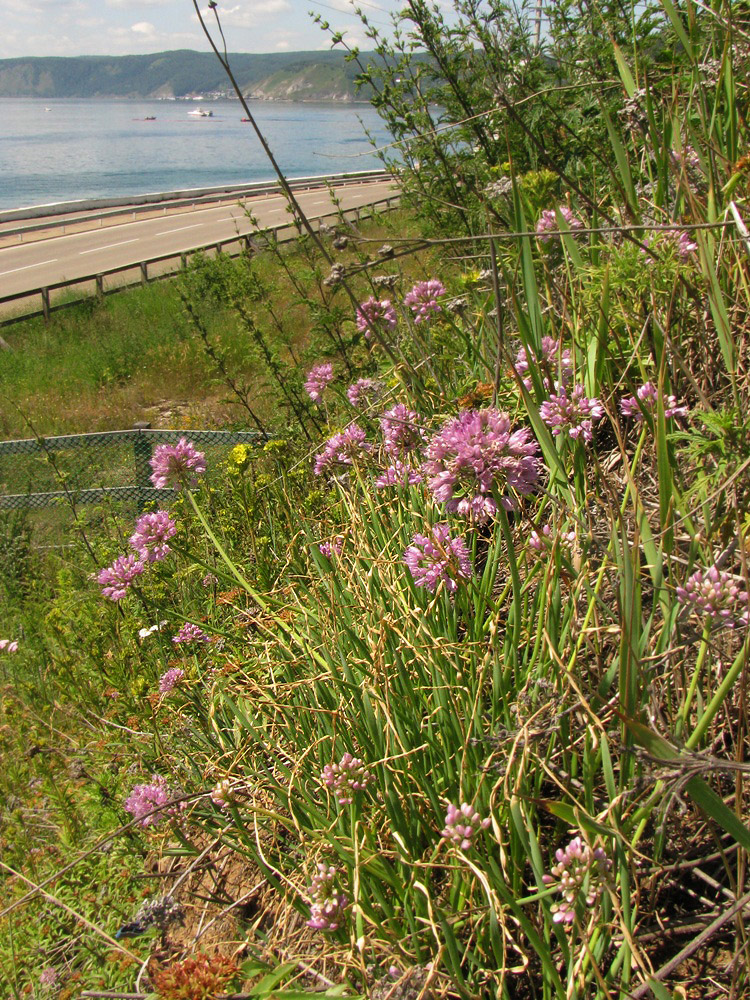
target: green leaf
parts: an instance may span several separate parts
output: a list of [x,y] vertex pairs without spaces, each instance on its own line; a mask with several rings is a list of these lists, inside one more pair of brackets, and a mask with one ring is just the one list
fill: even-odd
[[622,52],[618,44],[612,39],[612,45],[620,76],[624,87],[628,97],[632,98],[636,90],[636,85],[632,75]]
[[651,977],[649,977],[647,983],[657,1000],[674,1000],[674,995],[662,984]]
[[[702,778],[694,777],[685,783],[685,789],[697,806],[701,809],[744,848],[750,851],[750,831]],[[635,720],[625,718],[624,723],[637,743],[642,746],[653,756],[665,761],[678,761],[682,758],[687,762],[690,758],[683,757],[679,750],[662,737],[643,724]]]
[[661,3],[669,18],[673,28],[688,57],[692,62],[696,62],[692,42],[674,5],[671,0],[661,0]]

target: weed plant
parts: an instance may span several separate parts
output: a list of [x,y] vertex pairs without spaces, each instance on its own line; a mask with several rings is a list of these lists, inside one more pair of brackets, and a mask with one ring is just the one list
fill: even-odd
[[[24,620],[28,635],[7,634],[3,661],[37,698],[47,682],[67,706],[78,673],[92,684],[76,701],[99,744],[94,760],[113,747],[129,764],[112,779],[123,832],[154,858],[170,855],[180,873],[125,925],[159,938],[141,966],[106,980],[171,997],[199,998],[235,985],[250,996],[641,998],[747,996],[747,663],[750,610],[747,558],[747,260],[745,130],[746,7],[678,7],[666,1],[634,16],[562,4],[552,22],[552,67],[533,46],[533,22],[459,3],[454,27],[435,10],[409,2],[376,100],[435,156],[403,177],[428,237],[378,243],[349,231],[351,257],[333,267],[336,231],[298,246],[293,303],[308,309],[311,340],[300,347],[251,261],[243,272],[196,268],[185,288],[189,315],[211,358],[210,313],[228,301],[253,345],[277,409],[256,449],[228,453],[224,484],[199,486],[202,458],[189,443],[154,455],[154,474],[177,488],[170,511],[90,542],[91,553],[62,569],[40,629],[21,593],[6,629]],[[209,953],[201,949],[203,920],[189,915],[204,902],[243,918]],[[555,93],[518,134],[528,66]],[[78,969],[101,985],[81,947],[67,942],[54,969],[64,993]],[[582,143],[570,135],[603,75],[611,82]],[[24,859],[3,863],[13,897],[1,919],[18,914]],[[27,950],[10,989],[42,989]],[[501,54],[515,70],[495,118],[488,81],[505,79]],[[427,114],[465,130],[446,142],[426,133]],[[589,88],[566,118],[557,102],[572,86]],[[200,865],[213,872],[210,892],[189,888]],[[112,912],[97,924],[112,939],[123,916]],[[230,864],[243,874],[231,895],[221,875]],[[269,349],[264,315],[289,353]],[[114,819],[89,814],[99,833],[116,829]],[[185,907],[183,934],[172,923],[174,907]],[[411,62],[412,42],[434,60]],[[417,92],[412,120],[401,102]],[[245,388],[227,368],[239,403]]]

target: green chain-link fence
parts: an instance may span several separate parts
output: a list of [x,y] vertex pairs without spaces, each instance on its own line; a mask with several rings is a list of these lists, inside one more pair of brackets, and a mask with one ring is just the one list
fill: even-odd
[[240,443],[253,443],[259,438],[256,431],[157,430],[144,426],[128,430],[0,442],[0,510],[39,509],[101,502],[106,499],[118,499],[141,510],[151,502],[163,502],[174,495],[174,490],[157,490],[152,486],[150,461],[154,448],[161,443],[175,443],[184,436],[205,452],[208,476],[227,456],[230,448]]

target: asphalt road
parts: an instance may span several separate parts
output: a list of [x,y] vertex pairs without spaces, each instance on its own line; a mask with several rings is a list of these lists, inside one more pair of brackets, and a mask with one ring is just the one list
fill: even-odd
[[[217,206],[176,211],[164,216],[111,225],[98,229],[62,235],[47,235],[42,239],[0,248],[0,297],[37,289],[57,282],[75,280],[112,268],[131,265],[167,254],[175,255],[219,242],[229,242],[239,236],[254,232],[255,228],[237,203],[228,202]],[[392,181],[344,185],[336,190],[343,210],[367,205],[396,194]],[[267,194],[246,199],[244,203],[257,219],[261,227],[283,224],[288,218],[284,196]],[[326,189],[295,192],[301,206],[310,219],[332,214],[334,209]]]

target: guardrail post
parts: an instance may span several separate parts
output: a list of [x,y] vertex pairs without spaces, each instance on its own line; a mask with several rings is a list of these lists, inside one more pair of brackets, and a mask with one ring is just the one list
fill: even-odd
[[145,285],[148,280],[148,266],[147,262],[140,262],[141,283]]
[[104,295],[103,276],[102,274],[98,274],[95,276],[96,288],[96,292],[97,298],[102,299]]
[[45,322],[48,322],[50,317],[50,302],[49,289],[45,287],[41,289],[42,309]]
[[135,436],[133,443],[133,452],[137,493],[136,501],[138,513],[142,513],[148,501],[149,495],[152,488],[150,480],[151,469],[150,462],[152,455],[151,442],[148,435],[142,432],[151,428],[151,422],[139,422],[134,425]]

